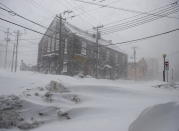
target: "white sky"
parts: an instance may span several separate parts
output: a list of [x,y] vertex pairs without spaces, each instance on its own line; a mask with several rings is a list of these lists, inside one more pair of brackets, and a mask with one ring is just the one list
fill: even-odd
[[[75,16],[79,14],[81,15],[67,21],[71,23],[82,29],[86,30],[95,26],[100,25],[104,25],[119,20],[136,15],[135,13],[131,13],[112,9],[104,8],[100,8],[97,6],[90,5],[78,2],[74,0],[0,0],[0,2],[6,5],[11,9],[22,15],[43,25],[48,26],[56,14],[58,14],[68,9],[73,11]],[[143,57],[156,57],[162,59],[162,53],[171,54],[170,58],[174,65],[179,55],[177,54],[172,55],[172,52],[177,52],[179,49],[178,40],[179,42],[179,32],[177,31],[169,34],[154,38],[138,42],[134,44],[120,45],[121,49],[122,49],[128,53],[129,59],[132,54],[132,48],[130,47],[137,46],[137,58],[139,59]],[[114,43],[119,42],[126,41],[160,33],[177,28],[179,28],[179,19],[163,18],[125,31],[121,31],[113,34],[103,36],[104,39],[112,40]],[[36,40],[20,41],[20,46],[19,51],[20,53],[19,58],[19,62],[22,58],[27,64],[35,64],[37,60],[37,45],[41,37],[41,35],[28,31],[10,24],[0,21],[0,29],[5,30],[9,27],[11,32],[18,29],[22,32],[21,39],[34,39]],[[109,4],[112,6],[141,11],[146,12],[159,7],[166,5],[175,0],[104,0],[103,4]],[[1,10],[0,11],[0,17],[23,25],[34,29],[45,33],[45,30],[33,24],[11,15]],[[3,32],[0,32],[0,39],[2,44],[6,42],[3,41],[5,36]],[[169,16],[179,17],[179,12]],[[15,37],[11,35],[11,40],[15,40]],[[93,0],[87,0],[85,1],[96,2]],[[14,41],[11,41],[10,45],[12,45]],[[10,48],[10,52],[11,54],[12,46]],[[101,0],[96,0],[97,1]]]

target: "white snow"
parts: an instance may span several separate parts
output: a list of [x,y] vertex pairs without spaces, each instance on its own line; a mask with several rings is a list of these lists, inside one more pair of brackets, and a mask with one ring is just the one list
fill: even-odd
[[129,129],[129,131],[178,131],[179,129],[179,104],[178,104],[175,102],[168,102],[170,103],[161,104],[153,106],[144,110],[141,114],[131,125]]
[[[93,78],[82,78],[72,77],[60,75],[48,75],[30,72],[23,72],[13,73],[7,72],[0,70],[0,95],[8,95],[13,94],[21,96],[21,98],[31,102],[38,105],[49,106],[55,106],[60,107],[63,111],[67,111],[71,119],[69,120],[57,120],[44,124],[39,127],[31,130],[34,131],[51,131],[49,130],[57,131],[55,130],[64,131],[101,131],[128,131],[130,125],[136,123],[135,120],[139,121],[136,129],[139,129],[141,121],[145,115],[140,120],[138,117],[142,111],[149,107],[151,110],[155,109],[155,105],[162,104],[170,102],[175,102],[175,104],[170,106],[172,112],[172,108],[176,109],[174,105],[176,105],[179,101],[179,88],[155,88],[155,86],[163,83],[159,81],[155,81],[139,82],[124,80],[106,80],[102,79],[98,80]],[[53,92],[54,96],[52,102],[47,102],[35,95],[34,96],[35,92],[39,92],[39,95],[43,95],[43,91],[41,92],[37,90],[45,87],[52,81],[56,81],[60,83],[65,87],[71,92],[66,92],[59,94],[57,92]],[[157,128],[152,128],[151,131],[164,131],[163,129],[165,125],[167,126],[166,122],[160,123]],[[152,116],[148,124],[152,126],[151,121],[161,116],[161,114],[166,112],[160,108],[162,113],[155,113],[154,110],[155,117]],[[70,100],[75,96],[81,100],[76,103]],[[171,120],[174,116],[171,112],[171,116],[169,113],[165,118],[169,117]],[[30,96],[25,96],[24,91],[25,93],[34,94]],[[20,129],[9,129],[8,130],[17,131]],[[0,129],[0,130],[5,131],[5,129]],[[135,130],[129,130],[132,131],[137,131]],[[169,129],[165,131],[170,131]]]

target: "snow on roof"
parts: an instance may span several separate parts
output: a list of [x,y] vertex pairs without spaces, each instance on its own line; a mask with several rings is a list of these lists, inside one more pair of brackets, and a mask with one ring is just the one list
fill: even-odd
[[105,65],[104,68],[110,68],[111,70],[112,66],[108,65]]
[[[67,28],[72,32],[74,33],[78,36],[90,41],[94,43],[96,43],[96,39],[93,35],[93,34],[87,32],[69,23],[64,23]],[[113,45],[111,46],[106,46],[106,47],[116,51],[119,52],[126,54],[125,52],[121,50],[118,46]],[[107,45],[112,44],[111,41],[106,40],[102,39],[99,39],[99,44],[102,45]]]

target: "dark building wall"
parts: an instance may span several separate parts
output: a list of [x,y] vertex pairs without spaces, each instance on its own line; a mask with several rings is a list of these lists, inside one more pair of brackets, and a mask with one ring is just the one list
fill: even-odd
[[[47,73],[60,74],[75,75],[79,73],[82,73],[86,75],[96,76],[97,50],[97,48],[96,43],[88,40],[75,34],[70,30],[63,24],[62,23],[61,43],[59,40],[59,29],[60,29],[59,25],[59,21],[55,18],[49,27],[51,29],[46,31],[47,36],[43,36],[39,44],[38,55],[38,70],[41,72]],[[98,74],[99,78],[107,78],[111,79],[122,78],[126,77],[127,71],[127,55],[123,53],[119,52],[107,47],[100,45],[99,49],[98,70]],[[47,37],[50,36],[52,37]]]

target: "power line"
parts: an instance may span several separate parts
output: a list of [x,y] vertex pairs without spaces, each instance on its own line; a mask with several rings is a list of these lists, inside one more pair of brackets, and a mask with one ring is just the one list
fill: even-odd
[[[150,22],[156,20],[160,18],[163,18],[163,16],[159,17],[155,17],[147,15],[145,16],[143,16],[139,18],[137,18],[133,20],[121,23],[121,24],[114,25],[109,27],[107,27],[102,31],[106,33],[103,34],[108,33],[115,32],[115,31],[117,32],[118,31],[127,29],[137,26]],[[166,9],[162,10],[161,10],[155,13],[161,14],[163,15],[163,14],[167,15],[177,12],[179,9],[177,7],[179,6],[175,7],[177,9],[173,9],[173,7],[170,7]]]
[[[104,25],[105,26],[106,26],[116,23],[127,20],[130,20],[131,18],[135,18],[139,16],[141,16],[141,14],[137,14],[139,15],[136,15],[122,19],[123,20],[119,20],[112,22],[109,23]],[[162,8],[167,9],[164,7],[173,6],[171,5],[176,5],[178,4],[174,4],[173,2],[171,3],[170,3],[164,6],[157,8],[156,8],[148,12],[151,13],[154,11],[161,9],[164,9]],[[174,18],[179,19],[178,17],[174,17]],[[171,16],[166,16],[169,17],[173,17]],[[156,14],[156,12],[153,13]]]
[[[80,15],[79,14],[79,18],[85,22],[87,22],[90,26],[94,26],[91,22],[87,21]],[[67,0],[65,1],[67,2],[69,6],[72,6],[70,7],[74,9],[72,10],[74,10],[77,12],[76,8],[75,10],[74,8],[72,4]],[[80,7],[78,10],[82,10]],[[81,11],[84,12],[86,11]]]
[[132,25],[128,25],[125,27],[118,28],[104,32],[103,35],[106,35],[120,31],[126,30],[134,27],[142,25],[149,22],[153,21],[155,19],[148,19],[148,21],[143,21],[139,23],[136,23]]
[[148,39],[156,37],[167,34],[174,32],[179,30],[179,28],[178,28],[165,32],[161,33],[149,36],[140,38],[138,39],[131,40],[118,43],[105,45],[103,46],[110,46],[124,44],[129,43],[136,42]]
[[[28,30],[42,35],[52,38],[52,37],[39,31],[29,28],[24,26],[11,21],[1,18],[0,19],[1,20],[11,24],[15,25]],[[58,40],[59,40],[59,39],[58,38]]]
[[[150,36],[145,37],[141,38],[128,41],[126,41],[114,44],[102,45],[103,46],[109,46],[123,44],[129,43],[136,42],[143,40],[148,39],[155,37],[162,36],[160,35],[168,34],[172,32],[178,31],[179,29],[179,28],[178,28],[165,32],[161,33]],[[0,18],[0,20],[10,23],[15,25],[26,29],[39,34],[44,35],[48,37],[52,38],[52,37],[46,34],[44,34],[40,32],[29,28],[15,23],[4,19],[2,18]]]
[[0,9],[5,11],[9,13],[15,15],[13,16],[17,16],[27,21],[37,25],[43,28],[51,31],[54,32],[53,30],[43,25],[41,25],[41,24],[31,20],[17,13],[9,8],[8,9],[10,10],[5,9],[1,7],[0,8]]
[[[97,10],[103,9],[105,7],[99,7],[97,8],[88,10],[84,12],[80,13],[74,16],[77,17],[84,14],[91,12],[93,12]],[[109,2],[108,5],[109,5],[120,2],[119,0],[114,0],[116,1]],[[90,27],[90,29],[91,29],[91,28]]]
[[[100,4],[92,2],[85,1],[81,0],[73,0],[76,1],[88,4],[97,6],[109,8],[118,10],[132,13],[139,14],[145,14],[154,16],[158,16],[158,15],[147,12],[140,11],[128,9],[116,7],[104,4]],[[166,17],[169,18],[179,19],[179,18],[175,17]],[[176,4],[179,2],[177,1],[172,4]]]
[[[28,30],[34,32],[48,37],[53,39],[54,38],[50,36],[46,34],[45,34],[33,29],[23,26],[19,24],[15,23],[11,21],[5,20],[7,19],[0,18],[0,20],[4,21],[11,24],[15,25]],[[55,40],[61,40],[59,39],[55,38],[57,39]],[[91,49],[83,48],[89,50]]]

